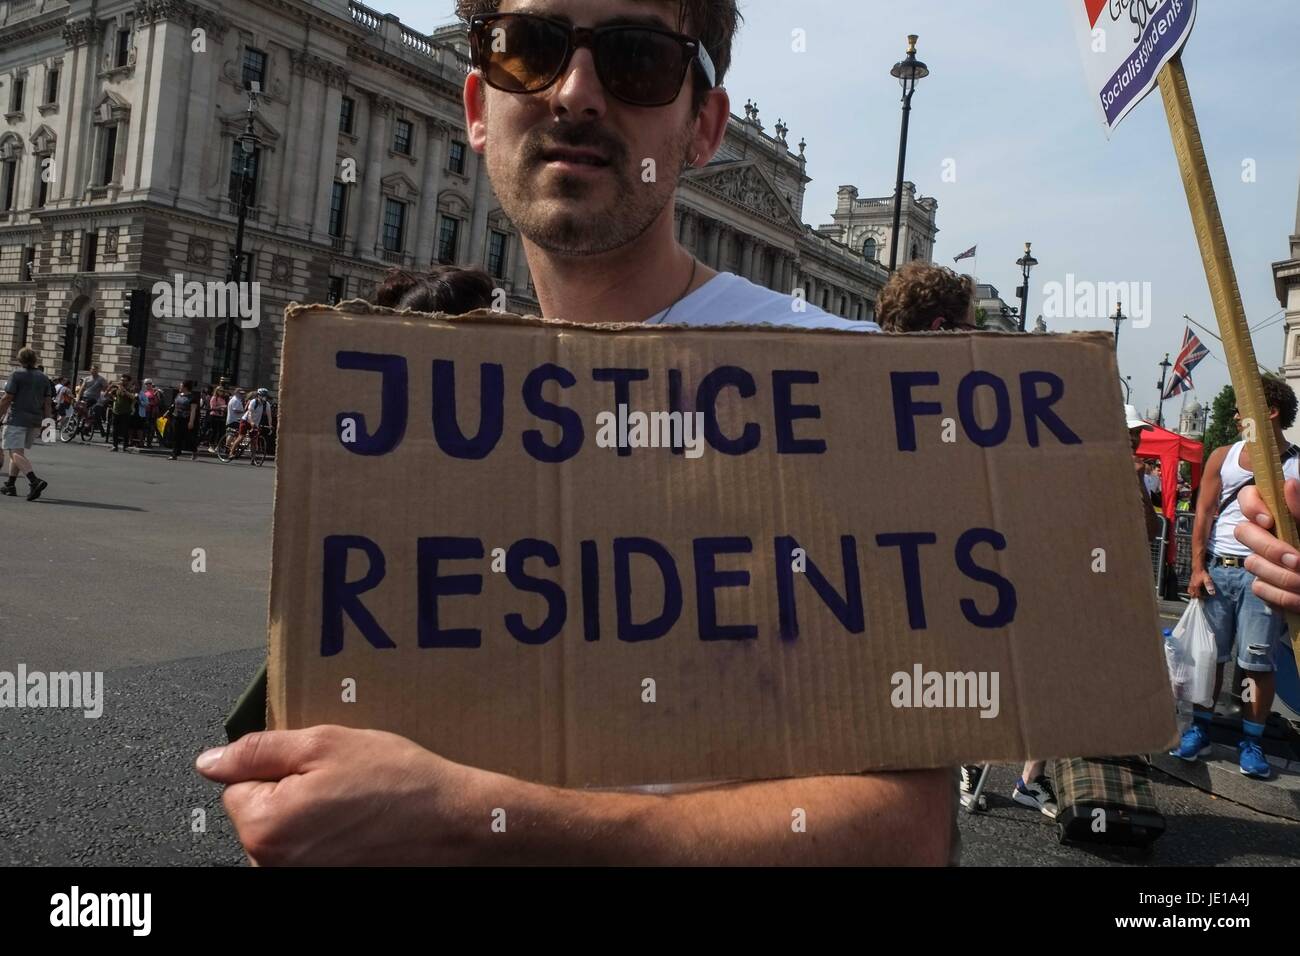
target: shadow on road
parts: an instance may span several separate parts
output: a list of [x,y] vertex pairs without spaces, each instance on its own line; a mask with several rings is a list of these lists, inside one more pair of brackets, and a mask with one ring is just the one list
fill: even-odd
[[42,497],[38,500],[47,504],[106,510],[128,511],[145,513],[147,509],[131,506],[119,505],[95,502],[76,501],[67,499],[49,498]]

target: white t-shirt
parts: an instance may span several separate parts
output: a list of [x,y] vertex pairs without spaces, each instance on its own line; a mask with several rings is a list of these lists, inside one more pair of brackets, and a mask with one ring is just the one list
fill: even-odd
[[[697,326],[735,324],[761,324],[871,332],[881,331],[876,322],[849,320],[832,315],[809,303],[756,284],[738,275],[722,272],[671,307],[646,320],[648,324],[665,323]],[[795,310],[796,303],[802,311]]]
[[232,395],[227,406],[226,425],[232,424],[238,421],[244,412],[244,405],[241,399],[236,395]]
[[[876,322],[849,320],[833,315],[805,302],[802,311],[795,311],[793,297],[758,285],[738,275],[723,272],[678,302],[675,306],[650,318],[646,324],[662,324],[667,313],[667,324],[698,326],[737,324],[755,325],[760,324],[869,332],[881,332]],[[625,787],[626,791],[659,794],[678,793],[722,785],[718,783],[705,784],[660,784]]]
[[259,397],[254,397],[248,404],[246,409],[243,414],[243,420],[248,422],[254,426],[260,426],[267,407],[267,400]]

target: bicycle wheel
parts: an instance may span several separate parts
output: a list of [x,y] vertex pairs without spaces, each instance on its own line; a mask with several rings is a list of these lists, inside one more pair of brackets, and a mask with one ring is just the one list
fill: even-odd
[[250,460],[253,465],[260,466],[263,464],[265,457],[265,447],[263,439],[259,434],[251,439],[250,444]]
[[94,424],[89,418],[83,418],[80,423],[79,434],[80,439],[84,444],[92,440],[94,432]]
[[216,449],[216,454],[219,460],[224,463],[230,462],[234,456],[234,452],[235,432],[230,432],[223,436]]
[[79,423],[77,419],[70,414],[65,419],[59,431],[59,440],[65,443],[70,442],[77,434],[79,430]]

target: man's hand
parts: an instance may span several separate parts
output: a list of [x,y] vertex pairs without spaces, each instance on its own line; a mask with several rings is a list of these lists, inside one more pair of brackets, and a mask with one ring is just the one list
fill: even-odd
[[259,865],[395,865],[468,863],[464,806],[476,791],[475,780],[494,775],[447,761],[403,737],[386,732],[319,726],[303,730],[252,733],[229,745],[201,754],[195,766],[208,778],[228,785],[222,801],[252,862]]
[[1189,596],[1194,599],[1201,598],[1207,595],[1214,596],[1216,592],[1212,578],[1207,569],[1197,569],[1192,572],[1188,588]]
[[[1233,530],[1238,541],[1255,552],[1246,558],[1245,568],[1257,578],[1252,586],[1253,594],[1284,611],[1300,612],[1300,554],[1273,534],[1274,520],[1255,486],[1246,486],[1240,493],[1237,499],[1245,520]],[[1300,519],[1300,484],[1291,478],[1284,482],[1284,495],[1292,520]]]
[[[302,730],[255,733],[199,757],[198,770],[211,779],[228,785],[223,801],[250,859],[257,864],[370,865],[499,863],[703,865],[943,865],[948,859],[955,802],[953,775],[947,770],[812,777],[724,785],[671,795],[555,788],[451,762],[402,737],[383,732],[323,726]],[[818,837],[791,830],[791,810],[798,807],[816,822]],[[509,829],[494,830],[494,815],[507,809]]]

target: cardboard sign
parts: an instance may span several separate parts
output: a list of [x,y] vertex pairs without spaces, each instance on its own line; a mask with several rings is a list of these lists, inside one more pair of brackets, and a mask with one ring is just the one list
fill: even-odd
[[887,335],[766,328],[595,328],[484,312],[452,319],[294,307],[286,317],[271,596],[268,717],[272,728],[334,723],[396,731],[453,760],[556,785],[599,786],[712,781],[947,766],[970,760],[1136,753],[1169,744],[1175,729],[1139,501],[1109,335]]
[[1190,34],[1196,16],[1196,0],[1065,0],[1069,7],[1083,61],[1089,93],[1095,97],[1108,135],[1154,87],[1161,68],[1180,51]]

